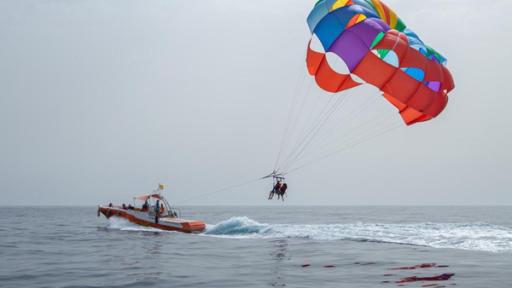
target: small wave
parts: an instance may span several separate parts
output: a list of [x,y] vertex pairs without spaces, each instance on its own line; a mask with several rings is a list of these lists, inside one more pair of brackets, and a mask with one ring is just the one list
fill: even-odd
[[320,225],[282,224],[263,224],[246,217],[234,217],[214,225],[208,225],[204,235],[215,237],[230,238],[289,238],[308,239],[324,241],[345,240],[363,242],[376,242],[423,246],[438,248],[446,248],[493,252],[512,252],[512,229],[505,227],[483,223],[426,223],[404,224],[330,224]]
[[234,217],[214,225],[208,225],[204,235],[227,236],[236,236],[240,237],[242,236],[261,235],[265,233],[269,228],[269,224],[262,224],[247,217]]

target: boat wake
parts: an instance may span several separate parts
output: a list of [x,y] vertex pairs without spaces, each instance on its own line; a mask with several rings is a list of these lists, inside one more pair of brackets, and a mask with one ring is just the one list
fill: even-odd
[[482,223],[426,223],[404,224],[370,224],[366,223],[344,224],[307,225],[297,224],[269,224],[259,223],[247,217],[234,217],[214,225],[207,225],[207,229],[202,235],[225,238],[291,238],[327,241],[342,240],[364,242],[377,242],[424,246],[436,248],[446,248],[493,252],[512,252],[512,228]]
[[[238,239],[264,239],[283,238],[306,239],[322,241],[347,241],[389,243],[422,246],[437,248],[445,248],[492,252],[512,252],[512,228],[482,223],[425,223],[403,224],[377,224],[366,223],[344,224],[272,224],[260,223],[247,217],[233,217],[214,225],[207,225],[206,231],[199,235],[211,237]],[[134,224],[123,218],[111,217],[107,228],[124,231],[177,233],[149,227],[145,227]]]

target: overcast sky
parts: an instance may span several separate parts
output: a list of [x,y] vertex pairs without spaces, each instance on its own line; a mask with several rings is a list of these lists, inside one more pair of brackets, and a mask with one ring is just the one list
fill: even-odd
[[[0,205],[90,205],[112,202],[128,202],[131,196],[149,191],[160,182],[166,184],[168,198],[177,204],[246,205],[267,205],[266,194],[272,184],[266,180],[229,191],[196,197],[205,193],[262,176],[273,169],[287,117],[287,111],[294,94],[304,92],[311,79],[304,77],[304,55],[309,36],[305,20],[315,0],[263,0],[259,1],[215,0],[194,1],[174,0],[129,1],[1,0],[0,10]],[[423,40],[446,56],[456,84],[446,111],[435,120],[411,127],[403,126],[345,152],[325,159],[292,174],[287,179],[290,186],[288,205],[328,204],[337,205],[512,205],[512,136],[510,72],[512,65],[512,21],[508,14],[512,9],[512,1],[442,0],[423,1],[389,0],[385,1]],[[347,95],[375,97],[379,94],[366,86]],[[312,87],[312,95],[330,97]],[[388,104],[378,100],[376,104],[387,110]],[[390,116],[400,120],[393,110]]]

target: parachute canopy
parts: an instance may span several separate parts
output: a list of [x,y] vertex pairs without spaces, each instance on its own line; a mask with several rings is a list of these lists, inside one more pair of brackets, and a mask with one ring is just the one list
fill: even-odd
[[380,0],[321,0],[316,3],[307,20],[312,36],[309,46],[306,60],[309,73],[314,76],[317,83],[322,89],[334,93],[353,88],[366,82],[376,87],[383,92],[384,97],[399,110],[402,118],[407,125],[429,120],[439,115],[447,105],[449,92],[454,89],[454,82],[450,73],[446,66],[446,58],[427,45],[387,6]]

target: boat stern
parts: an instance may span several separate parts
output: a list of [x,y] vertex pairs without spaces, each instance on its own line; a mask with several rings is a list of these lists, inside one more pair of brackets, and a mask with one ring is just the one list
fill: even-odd
[[190,221],[182,223],[183,230],[189,233],[198,233],[203,232],[206,228],[206,226],[204,222],[196,220],[191,220],[193,221]]

